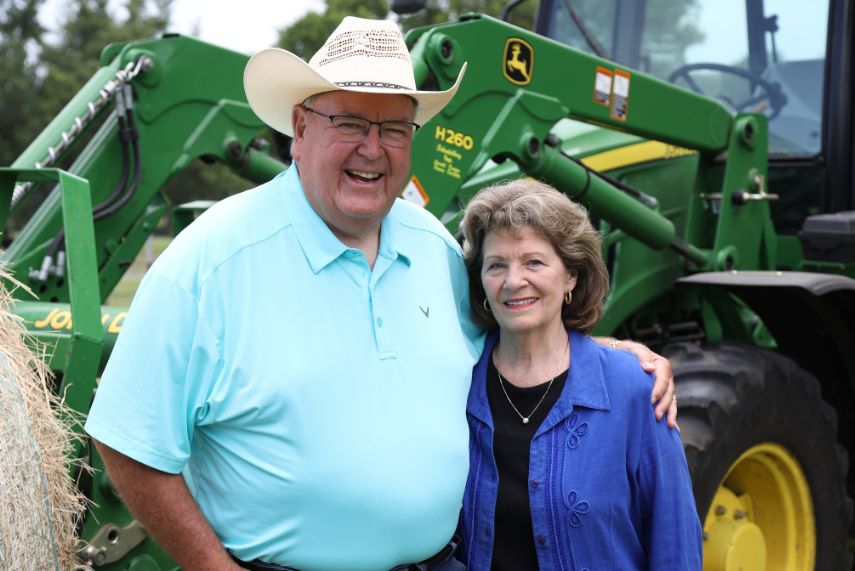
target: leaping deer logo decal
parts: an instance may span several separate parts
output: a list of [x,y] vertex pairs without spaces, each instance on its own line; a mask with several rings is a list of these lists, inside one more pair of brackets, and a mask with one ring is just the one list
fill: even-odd
[[519,38],[510,38],[506,41],[504,53],[503,74],[509,81],[517,85],[527,85],[531,82],[533,69],[533,59],[534,54],[531,45]]

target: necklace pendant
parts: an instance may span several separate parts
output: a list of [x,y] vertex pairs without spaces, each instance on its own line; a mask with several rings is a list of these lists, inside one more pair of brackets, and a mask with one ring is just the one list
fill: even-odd
[[523,424],[528,424],[529,422],[529,418],[523,417],[522,420]]

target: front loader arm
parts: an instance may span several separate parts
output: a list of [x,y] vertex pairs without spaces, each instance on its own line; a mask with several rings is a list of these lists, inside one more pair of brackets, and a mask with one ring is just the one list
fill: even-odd
[[[285,165],[248,146],[264,126],[247,106],[240,81],[247,56],[185,37],[170,37],[107,47],[102,55],[102,68],[11,167],[22,169],[61,165],[76,176],[88,180],[95,213],[95,230],[100,298],[104,302],[166,210],[166,202],[160,191],[166,182],[200,156],[225,162],[251,180],[267,181]],[[59,253],[65,251],[59,192],[50,192],[16,234],[2,257],[18,278],[46,301],[69,302],[69,294]],[[17,191],[14,202],[10,196],[0,196],[0,215],[26,201]],[[6,232],[6,215],[0,216],[0,232]],[[130,70],[137,72],[128,82],[122,73]]]
[[[758,202],[735,211],[731,206],[731,194],[751,186],[754,175],[766,176],[765,120],[761,117],[733,115],[720,103],[486,16],[470,15],[455,23],[414,30],[407,36],[415,61],[414,66],[424,83],[448,88],[464,63],[468,63],[467,75],[453,101],[417,134],[413,155],[413,179],[406,193],[453,227],[459,218],[451,218],[479,187],[470,183],[490,160],[512,159],[522,173],[547,182],[585,204],[596,218],[602,218],[653,249],[674,249],[698,268],[711,269],[725,263],[721,252],[744,240],[742,224],[754,228],[753,242],[761,243],[769,229],[757,224],[753,210],[769,207]],[[695,150],[701,154],[698,191],[720,192],[720,215],[712,223],[716,238],[703,249],[690,244],[669,219],[567,157],[560,141],[550,135],[558,121],[565,117]],[[705,188],[708,180],[704,170],[712,168],[724,152],[728,158],[721,187]],[[749,267],[758,267],[769,261],[742,259]],[[711,224],[701,217],[695,225]],[[760,246],[744,250],[760,252]],[[688,235],[701,229],[689,228]],[[775,259],[772,252],[764,260]]]

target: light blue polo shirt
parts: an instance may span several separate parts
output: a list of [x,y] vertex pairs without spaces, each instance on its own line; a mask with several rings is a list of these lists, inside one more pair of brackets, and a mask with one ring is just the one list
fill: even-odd
[[165,472],[184,474],[193,495],[226,547],[242,560],[260,559],[305,570],[376,570],[425,559],[441,549],[455,531],[468,470],[468,433],[465,410],[472,371],[484,339],[470,321],[466,274],[459,247],[441,224],[427,212],[399,199],[382,223],[379,252],[372,272],[361,251],[348,248],[338,240],[305,200],[296,167],[268,183],[220,202],[179,235],[142,281],[101,382],[85,428],[94,438],[136,460]]

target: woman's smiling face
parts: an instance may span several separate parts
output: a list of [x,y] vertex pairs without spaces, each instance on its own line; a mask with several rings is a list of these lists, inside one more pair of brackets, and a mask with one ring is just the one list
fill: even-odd
[[491,311],[502,332],[518,335],[545,333],[557,326],[563,327],[561,313],[565,293],[573,290],[576,282],[576,275],[568,271],[551,243],[531,227],[523,227],[517,231],[505,230],[492,231],[485,236],[483,244],[483,263],[481,271],[481,279]]

